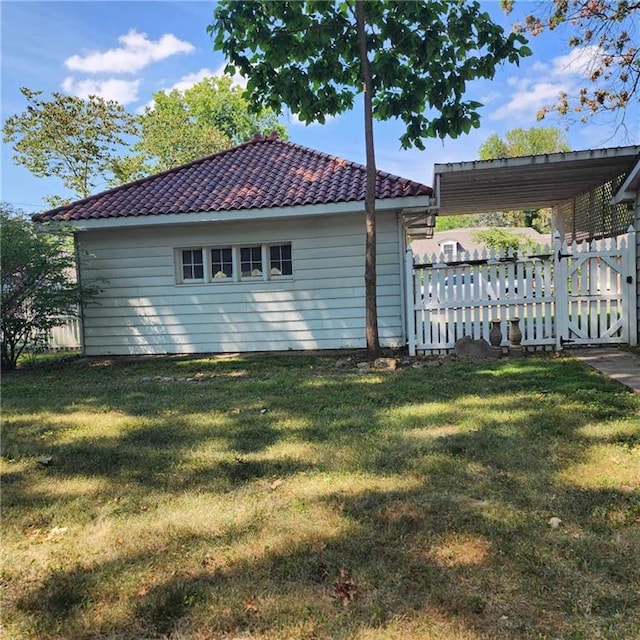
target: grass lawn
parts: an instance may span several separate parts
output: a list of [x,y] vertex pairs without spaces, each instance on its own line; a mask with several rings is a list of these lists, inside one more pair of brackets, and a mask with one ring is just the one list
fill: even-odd
[[383,372],[335,369],[335,358],[295,357],[157,359],[144,361],[74,360],[47,362],[3,377],[1,610],[4,638],[75,640],[106,638],[236,639],[390,639],[463,640],[524,639],[640,639],[640,399],[570,358],[541,357],[474,363],[450,360],[439,366]]

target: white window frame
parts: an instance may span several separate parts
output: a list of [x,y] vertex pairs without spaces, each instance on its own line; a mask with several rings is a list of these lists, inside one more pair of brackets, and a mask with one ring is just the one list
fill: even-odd
[[[176,274],[178,282],[185,284],[200,284],[206,281],[207,273],[207,262],[204,250],[202,247],[196,246],[190,246],[186,247],[181,247],[175,250],[176,266]],[[202,251],[203,269],[203,278],[184,278],[184,269],[183,252],[185,251]]]
[[[206,248],[207,256],[209,261],[207,273],[211,281],[218,282],[225,282],[234,281],[237,270],[237,264],[235,258],[234,246],[228,245],[222,245],[220,246],[211,246]],[[226,250],[231,250],[231,276],[228,276],[217,278],[213,272],[213,266],[212,251],[223,251]]]
[[[441,254],[445,257],[445,262],[453,260],[457,257],[457,242],[453,241],[446,241],[441,243]],[[447,253],[450,252],[450,254]]]
[[[174,249],[174,257],[176,284],[180,285],[201,284],[212,284],[221,285],[226,283],[263,282],[294,279],[294,249],[292,241],[275,241],[277,242],[258,243],[213,244],[209,245],[178,247]],[[204,277],[200,279],[184,279],[183,254],[184,250],[201,250],[203,259],[203,271]],[[243,276],[241,270],[241,249],[260,247],[261,255],[262,271],[261,275],[249,276]],[[232,277],[216,278],[212,272],[212,250],[223,250],[231,248],[232,256]],[[271,247],[281,247],[290,245],[291,257],[291,274],[281,274],[271,273]]]

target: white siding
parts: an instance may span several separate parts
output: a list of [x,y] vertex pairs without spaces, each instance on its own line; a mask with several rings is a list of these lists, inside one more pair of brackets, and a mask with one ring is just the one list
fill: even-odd
[[[80,249],[89,253],[82,267],[83,282],[99,278],[104,280],[98,302],[86,308],[84,318],[84,342],[86,355],[187,353],[350,348],[365,348],[364,239],[364,214],[344,214],[311,219],[262,222],[216,223],[149,227],[142,229],[84,231],[79,234]],[[181,247],[292,242],[294,279],[196,284],[176,284],[174,250]],[[392,212],[378,215],[378,305],[380,338],[383,346],[400,346],[403,334],[401,303],[401,266],[397,219]]]

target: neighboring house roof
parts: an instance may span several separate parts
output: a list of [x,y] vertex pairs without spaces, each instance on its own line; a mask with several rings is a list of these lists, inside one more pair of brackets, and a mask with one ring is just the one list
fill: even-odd
[[551,243],[551,234],[542,234],[532,228],[526,227],[486,227],[460,228],[436,232],[432,239],[414,240],[411,244],[413,253],[417,255],[440,255],[443,250],[442,244],[448,242],[456,242],[458,252],[472,253],[476,251],[481,252],[488,247],[482,242],[478,242],[473,238],[477,232],[497,228],[515,235],[525,236],[537,245],[544,246]]
[[[273,134],[267,138],[259,137],[235,147],[172,169],[34,216],[35,221],[68,221],[164,215],[173,214],[275,208],[359,201],[364,201],[366,186],[366,168],[362,165],[282,140]],[[416,196],[432,196],[432,189],[426,185],[379,171],[377,171],[376,199],[385,199]]]

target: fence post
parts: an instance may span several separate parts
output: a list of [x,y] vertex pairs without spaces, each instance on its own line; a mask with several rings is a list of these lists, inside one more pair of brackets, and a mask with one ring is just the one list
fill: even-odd
[[415,312],[414,257],[411,247],[407,247],[405,258],[405,295],[406,311],[405,315],[407,324],[407,333],[409,356],[416,356],[416,325]]
[[561,256],[563,245],[559,232],[557,231],[553,235],[554,270],[553,274],[554,286],[554,322],[556,350],[560,351],[563,347],[562,340],[564,336],[568,317],[568,300],[567,283],[568,275],[566,258],[563,260]]
[[[626,253],[627,261],[624,271],[624,276],[622,284],[623,291],[622,296],[623,304],[627,303],[628,307],[624,316],[628,322],[628,342],[629,346],[634,346],[638,344],[638,335],[637,312],[638,308],[637,289],[637,285],[636,242],[636,232],[633,226],[630,226],[628,230],[628,245]],[[624,307],[622,312],[625,313]]]

